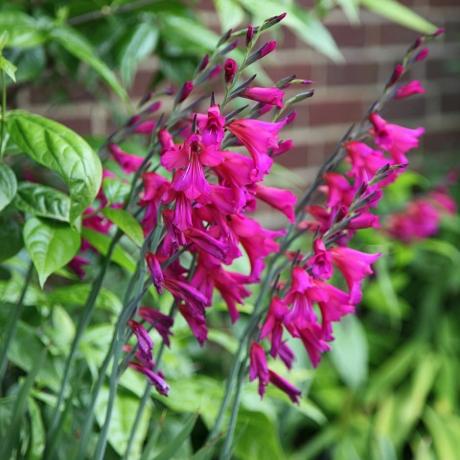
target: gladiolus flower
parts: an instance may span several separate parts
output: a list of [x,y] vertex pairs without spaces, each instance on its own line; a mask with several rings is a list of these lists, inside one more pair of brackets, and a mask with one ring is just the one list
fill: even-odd
[[259,343],[253,342],[250,348],[250,367],[249,376],[250,382],[258,378],[259,382],[258,388],[258,392],[261,397],[265,394],[265,389],[269,382],[269,372],[265,352]]
[[118,145],[114,144],[109,144],[108,147],[113,156],[115,160],[126,174],[132,173],[138,170],[142,164],[144,160],[144,158],[124,152]]
[[299,397],[301,396],[301,391],[285,379],[276,373],[269,369],[269,382],[271,383],[288,395],[292,402],[298,405],[299,401]]
[[274,87],[252,87],[250,88],[246,88],[243,92],[239,93],[239,96],[248,99],[252,100],[266,104],[275,105],[280,108],[283,108],[283,103],[284,93],[281,89]]
[[396,92],[395,97],[397,99],[402,99],[418,94],[423,94],[426,92],[419,80],[415,80],[411,82],[398,88]]

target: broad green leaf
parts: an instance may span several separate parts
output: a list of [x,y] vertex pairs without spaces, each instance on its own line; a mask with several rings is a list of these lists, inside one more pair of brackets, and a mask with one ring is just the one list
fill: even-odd
[[73,28],[65,26],[60,26],[53,29],[50,35],[52,39],[56,41],[71,54],[91,67],[111,88],[121,99],[126,100],[128,99],[127,93],[121,85],[112,70],[97,56],[90,43],[78,32]]
[[240,24],[241,24],[244,19],[245,15],[244,11],[236,0],[214,0],[215,9],[218,15],[221,26],[221,30],[225,32],[230,29],[233,29]]
[[134,243],[140,247],[144,241],[144,237],[142,228],[137,220],[130,214],[126,210],[115,208],[104,208],[103,212],[104,216],[112,222],[117,226],[128,236],[132,239]]
[[0,211],[4,209],[13,199],[16,193],[17,188],[17,184],[16,177],[13,171],[8,166],[4,164],[0,164]]
[[111,204],[120,203],[124,202],[125,198],[129,195],[130,185],[118,179],[104,178],[102,185],[104,194],[107,199]]
[[[91,290],[91,285],[78,283],[73,285],[58,287],[47,293],[44,303],[49,306],[60,304],[69,308],[69,306],[84,306]],[[120,299],[112,292],[106,288],[102,288],[96,300],[96,308],[116,313],[120,312],[122,307]]]
[[73,338],[75,334],[75,326],[70,316],[65,309],[59,306],[55,306],[52,311],[50,323],[45,325],[45,332],[51,343],[57,347],[63,354],[68,352]]
[[[127,392],[118,391],[116,397],[111,417],[110,428],[108,436],[109,443],[120,456],[125,452],[132,425],[133,425],[139,403],[139,398]],[[148,404],[145,408],[137,429],[132,447],[130,457],[130,459],[139,459],[141,450],[147,431],[152,409],[152,405]],[[109,394],[109,387],[102,387],[97,402],[95,409],[96,419],[100,426],[103,424],[105,416]]]
[[283,460],[286,458],[282,451],[276,425],[264,413],[244,410],[240,410],[235,433],[235,446],[234,448],[236,456],[240,459],[248,460],[257,459]]
[[401,25],[415,30],[422,33],[429,34],[436,32],[437,27],[404,5],[394,0],[359,0],[361,5],[373,12]]
[[23,182],[19,184],[17,194],[14,203],[16,208],[22,211],[33,215],[57,220],[65,222],[69,222],[70,214],[71,201],[67,195],[53,188],[39,184],[28,182]]
[[368,371],[368,348],[366,336],[362,326],[358,319],[353,316],[347,316],[339,323],[334,326],[334,332],[335,340],[332,345],[331,356],[332,360],[340,375],[347,385],[355,389],[361,385],[366,380]]
[[38,273],[40,285],[43,286],[48,276],[68,263],[73,258],[80,248],[80,236],[78,232],[66,224],[51,221],[47,221],[34,217],[28,219],[24,227],[23,235],[25,245],[30,256]]
[[183,423],[183,427],[181,431],[175,437],[170,443],[166,445],[158,455],[154,457],[154,460],[169,460],[174,457],[176,453],[181,447],[184,442],[188,439],[194,427],[197,420],[197,416],[192,413]]
[[7,59],[0,55],[0,70],[6,73],[10,79],[14,82],[16,82],[16,73],[17,67]]
[[139,62],[150,54],[155,48],[157,44],[159,35],[158,31],[152,23],[141,23],[131,30],[129,34],[125,39],[121,49],[119,58],[120,62],[120,70],[122,79],[125,84],[131,84]]
[[87,206],[91,204],[98,192],[101,184],[102,170],[100,160],[84,139],[68,128],[56,122],[43,117],[22,111],[13,111],[8,113],[7,122],[7,128],[14,142],[35,161],[59,174],[68,187],[71,200],[70,217],[72,223]]
[[0,262],[1,262],[10,258],[17,254],[23,248],[22,228],[14,214],[9,213],[0,215]]
[[0,31],[5,31],[7,34],[7,41],[6,45],[10,47],[18,47],[22,48],[29,47],[33,47],[45,41],[46,39],[46,34],[40,30],[38,22],[35,19],[28,15],[18,11],[0,11]]
[[[109,236],[103,234],[87,228],[84,228],[82,232],[83,238],[87,240],[100,254],[105,255],[107,254],[110,245],[111,239]],[[125,251],[119,246],[116,246],[113,252],[112,260],[123,268],[132,273],[135,271],[136,263],[132,257]]]

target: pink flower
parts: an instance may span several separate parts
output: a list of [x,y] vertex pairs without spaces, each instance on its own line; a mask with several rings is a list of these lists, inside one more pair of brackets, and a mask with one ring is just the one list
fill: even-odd
[[255,281],[259,280],[260,275],[265,266],[265,257],[279,250],[279,244],[274,241],[275,238],[284,234],[284,231],[273,231],[265,229],[256,221],[247,217],[237,215],[233,215],[229,220],[229,225],[244,248],[249,258],[251,266],[251,272],[249,276],[250,281]]
[[308,260],[307,264],[310,271],[315,278],[322,279],[328,279],[332,276],[333,272],[332,262],[332,258],[321,239],[316,239],[314,242],[314,255]]
[[216,258],[220,260],[224,260],[226,256],[227,244],[217,239],[212,236],[207,232],[194,227],[191,227],[184,231],[185,237],[198,248],[202,251],[211,255]]
[[371,132],[377,145],[382,148],[390,152],[395,162],[401,164],[407,164],[408,162],[405,153],[414,148],[418,147],[419,143],[419,137],[425,132],[424,128],[420,128],[412,129],[393,124],[388,123],[375,112],[370,115],[370,120],[373,126]]
[[173,319],[169,316],[162,313],[160,311],[153,308],[145,307],[141,307],[139,310],[139,314],[143,320],[147,322],[153,326],[158,332],[162,338],[166,346],[169,346],[170,344],[169,336],[172,335],[171,328],[173,324]]
[[321,359],[322,354],[330,350],[330,347],[323,336],[323,332],[322,327],[316,323],[312,323],[299,330],[299,334],[301,339],[308,354],[313,367],[317,367]]
[[280,351],[282,345],[283,327],[284,320],[289,311],[288,307],[285,302],[278,297],[274,296],[272,300],[269,309],[265,322],[261,330],[261,340],[271,334],[271,347],[270,354],[274,357],[276,357]]
[[194,335],[200,344],[201,346],[207,339],[207,330],[205,314],[204,309],[196,306],[192,304],[179,304],[179,310],[191,329]]
[[268,122],[251,119],[241,119],[231,122],[227,127],[233,135],[247,148],[253,159],[256,172],[257,179],[261,179],[269,170],[273,162],[269,155],[269,150],[278,148],[279,144],[279,140],[278,135],[280,131],[286,123],[287,119],[277,122]]
[[269,382],[274,385],[282,391],[287,394],[291,401],[297,404],[299,403],[299,398],[301,394],[300,390],[285,379],[276,373],[269,369]]
[[151,252],[148,252],[145,257],[146,259],[147,265],[151,275],[153,283],[159,294],[161,294],[163,290],[164,277],[159,260],[155,254]]
[[288,190],[265,186],[260,184],[255,184],[255,193],[257,198],[265,202],[274,208],[280,211],[293,223],[295,220],[295,206],[297,199],[295,195]]
[[388,84],[388,86],[391,86],[398,82],[401,77],[405,71],[406,70],[403,65],[398,63],[395,67],[393,71],[393,73]]
[[347,154],[347,158],[353,168],[346,174],[358,181],[364,181],[371,177],[373,177],[379,169],[390,163],[388,159],[384,157],[383,153],[377,150],[375,150],[363,143],[358,141],[350,141],[345,144]]
[[73,259],[68,263],[68,267],[81,279],[82,279],[84,278],[85,274],[84,266],[89,264],[90,262],[88,259],[82,256],[78,255],[77,255],[73,257]]
[[352,202],[356,192],[354,186],[341,174],[333,172],[329,172],[323,175],[324,179],[327,186],[327,207],[335,207],[339,205],[348,207]]
[[192,81],[186,81],[183,85],[179,91],[177,95],[177,102],[179,103],[184,101],[190,95],[194,88],[194,85]]
[[266,390],[265,389],[269,382],[269,372],[265,352],[261,345],[253,341],[250,348],[250,363],[249,378],[251,382],[257,378],[259,379],[258,393],[262,398]]
[[142,221],[142,225],[145,235],[149,234],[157,225],[157,218],[159,205],[162,203],[164,197],[168,190],[170,185],[167,179],[153,172],[147,172],[142,175],[144,190],[139,202],[140,206],[147,207]]
[[378,253],[372,254],[365,253],[346,247],[335,247],[330,250],[334,264],[337,266],[342,273],[347,283],[350,293],[350,303],[355,304],[359,303],[361,300],[361,281],[373,273],[371,266],[382,255]]
[[144,160],[144,158],[124,152],[118,145],[114,144],[109,144],[108,147],[113,156],[115,160],[126,174],[132,173],[138,170],[142,164]]
[[415,60],[417,62],[419,62],[425,60],[429,53],[429,49],[426,47],[425,47],[416,55]]
[[426,91],[418,80],[414,80],[407,84],[399,87],[396,91],[395,98],[398,99],[402,99],[418,94],[425,94]]
[[271,105],[275,105],[280,108],[284,107],[283,106],[284,91],[278,88],[274,87],[253,87],[249,88],[246,88],[239,96],[244,98]]
[[215,105],[210,107],[209,107],[207,116],[202,114],[197,114],[197,122],[200,132],[202,141],[204,145],[209,145],[220,146],[222,140],[224,136],[225,117],[221,115],[220,111],[219,106]]
[[140,134],[147,135],[147,136],[151,135],[156,126],[156,122],[152,120],[147,120],[145,121],[140,123],[135,127],[134,131],[136,134]]

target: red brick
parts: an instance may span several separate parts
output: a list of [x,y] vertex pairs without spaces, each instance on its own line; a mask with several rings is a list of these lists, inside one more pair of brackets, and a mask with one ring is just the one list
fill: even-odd
[[290,75],[296,75],[297,78],[306,79],[310,79],[312,72],[312,68],[309,64],[302,64],[296,65],[292,65],[277,67],[266,67],[265,70],[274,82],[278,81]]
[[420,34],[412,30],[393,24],[382,24],[380,32],[380,38],[382,45],[399,43],[408,45],[415,41],[415,40]]
[[81,102],[92,101],[94,100],[94,96],[80,84],[74,81],[70,82],[54,81],[38,86],[32,86],[30,92],[30,103],[35,104],[60,104],[74,102]]
[[454,77],[458,78],[458,76],[452,67],[452,65],[445,59],[428,59],[427,64],[427,78],[432,79]]
[[144,96],[148,91],[149,86],[151,82],[155,71],[152,68],[152,71],[145,70],[137,72],[134,79],[133,83],[130,89],[129,93],[131,97],[138,98]]
[[316,104],[312,103],[309,107],[309,125],[323,125],[341,123],[352,123],[360,120],[364,113],[364,107],[361,101],[356,102],[352,101],[347,102],[324,102],[320,104]]
[[422,144],[422,148],[428,153],[433,152],[433,154],[437,154],[440,152],[444,152],[457,150],[460,142],[460,133],[456,130],[450,130],[442,132],[433,133],[428,130],[426,134],[423,138]]
[[58,121],[76,132],[81,135],[87,135],[92,134],[91,121],[87,118],[67,118],[61,117]]
[[460,113],[460,93],[454,93],[452,94],[443,94],[441,98],[441,109],[443,113],[449,113],[456,112]]
[[295,147],[290,151],[277,158],[276,162],[283,166],[287,168],[296,168],[305,167],[312,164],[308,155],[308,148],[304,146],[298,146],[300,147]]
[[395,100],[388,103],[384,108],[382,112],[383,116],[391,121],[392,120],[401,120],[415,118],[421,118],[426,115],[427,95],[417,95],[415,96],[401,100]]
[[348,85],[371,84],[377,82],[378,74],[378,68],[377,64],[355,64],[348,63],[340,65],[334,63],[327,66],[327,84],[334,85]]
[[367,44],[367,27],[363,24],[358,25],[338,24],[332,24],[327,26],[328,30],[332,35],[337,43],[342,47],[346,46],[353,47],[361,47]]

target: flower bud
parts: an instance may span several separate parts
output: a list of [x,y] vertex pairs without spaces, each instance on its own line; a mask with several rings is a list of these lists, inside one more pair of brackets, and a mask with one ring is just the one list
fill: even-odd
[[191,93],[194,87],[193,82],[191,81],[186,81],[178,93],[176,97],[176,103],[179,103],[184,101]]
[[154,286],[160,295],[163,289],[164,278],[160,263],[157,257],[154,253],[150,252],[146,256],[146,260],[148,268],[150,272]]
[[233,31],[230,27],[230,29],[222,35],[218,42],[216,46],[218,47],[224,43],[227,42],[230,37],[231,37]]
[[265,30],[275,25],[281,21],[286,17],[287,13],[285,12],[279,15],[275,16],[274,16],[264,21],[264,23],[262,26],[261,30]]
[[276,49],[277,43],[275,40],[273,40],[266,43],[261,47],[250,55],[247,60],[246,65],[249,65],[264,57]]
[[200,72],[204,70],[207,66],[209,62],[209,56],[207,53],[202,59],[198,67],[198,71]]
[[247,28],[246,37],[246,45],[248,46],[252,40],[252,39],[254,35],[254,28],[250,23]]
[[395,84],[400,78],[404,72],[405,70],[404,66],[401,64],[397,64],[394,69],[393,72],[393,73],[387,85],[387,87],[389,87]]
[[427,47],[425,48],[424,48],[416,55],[415,60],[417,62],[419,62],[425,60],[429,53],[429,49]]

